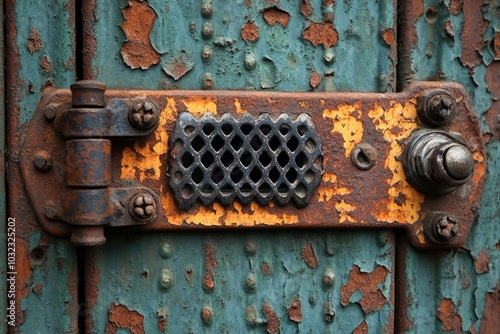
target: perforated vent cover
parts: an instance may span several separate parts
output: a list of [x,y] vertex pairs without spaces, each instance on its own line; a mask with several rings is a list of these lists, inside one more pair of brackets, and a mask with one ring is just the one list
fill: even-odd
[[199,202],[207,206],[217,200],[223,205],[228,205],[237,198],[243,205],[255,201],[262,205],[273,200],[281,205],[287,204],[292,198],[298,207],[303,207],[309,202],[315,189],[320,183],[322,172],[322,143],[309,116],[305,114],[300,114],[294,122],[287,115],[282,113],[275,121],[266,113],[255,119],[247,113],[236,121],[230,114],[225,114],[218,120],[211,114],[206,114],[196,120],[190,113],[180,113],[175,128],[169,139],[170,165],[169,182],[180,209],[187,209]]

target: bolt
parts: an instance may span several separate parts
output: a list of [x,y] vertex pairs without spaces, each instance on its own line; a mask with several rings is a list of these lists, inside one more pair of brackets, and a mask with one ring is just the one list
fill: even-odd
[[214,81],[213,77],[211,73],[204,73],[203,78],[203,89],[208,90],[213,90],[214,88]]
[[331,302],[327,302],[323,304],[323,308],[322,309],[325,320],[330,323],[333,322],[335,315],[335,311],[332,303]]
[[41,151],[36,154],[36,155],[33,161],[34,164],[37,169],[41,171],[47,171],[51,169],[52,165],[52,159],[50,155],[45,151]]
[[351,155],[351,161],[354,165],[354,166],[360,170],[368,170],[372,168],[375,164],[377,160],[377,152],[375,148],[371,145],[366,143],[360,143],[352,150]]
[[460,144],[456,144],[447,149],[443,157],[443,161],[444,167],[448,174],[455,179],[459,180],[463,180],[468,178],[472,173],[474,169],[474,160],[472,154],[468,148]]
[[214,30],[213,26],[211,22],[206,22],[203,24],[202,31],[202,36],[207,39],[211,38],[213,36]]
[[56,110],[57,110],[56,106],[53,104],[48,104],[44,109],[44,115],[47,120],[51,121],[55,118],[56,114]]
[[333,286],[335,274],[333,268],[329,267],[327,267],[324,271],[322,280],[324,287],[329,288]]
[[428,215],[426,222],[424,226],[426,234],[432,242],[439,243],[447,243],[452,241],[456,236],[460,230],[460,226],[458,220],[453,216],[449,214],[441,212],[436,212]]
[[334,53],[333,48],[326,48],[323,55],[323,59],[325,63],[329,64],[333,62],[335,58],[335,54]]
[[257,60],[254,53],[252,52],[247,52],[244,59],[244,65],[247,70],[254,70],[257,64]]
[[255,290],[256,284],[257,279],[255,275],[251,273],[251,274],[248,275],[245,281],[245,287],[246,291],[250,292],[251,291]]
[[245,320],[248,326],[252,327],[256,326],[259,322],[257,309],[254,305],[250,305],[246,308],[245,313]]
[[257,244],[255,240],[249,240],[251,241],[247,241],[245,245],[245,252],[248,256],[252,256],[256,254],[257,250]]
[[165,268],[161,270],[160,275],[159,284],[162,289],[167,290],[171,288],[175,282],[175,278],[174,274],[170,269],[166,268]]
[[53,205],[47,205],[46,207],[45,205],[44,213],[45,217],[51,220],[53,220],[57,218],[57,210],[55,206]]
[[161,257],[166,259],[170,257],[171,257],[172,253],[172,247],[170,243],[166,242],[161,245],[160,252],[159,252]]
[[207,18],[212,16],[213,12],[212,4],[212,0],[203,0],[202,3],[202,15]]
[[129,120],[134,127],[140,129],[148,129],[154,126],[158,123],[158,109],[155,104],[151,101],[146,99],[137,99],[134,103],[129,113]]
[[212,311],[210,307],[204,307],[201,312],[201,314],[203,321],[205,325],[209,325],[212,323],[213,319]]
[[455,114],[456,104],[453,98],[449,92],[441,89],[435,89],[426,93],[423,98],[419,98],[417,104],[419,116],[426,122],[431,125],[442,125],[451,121]]
[[208,62],[210,59],[212,55],[213,51],[211,47],[207,45],[203,47],[202,52],[202,57],[203,61]]
[[149,221],[153,220],[156,216],[156,202],[152,195],[141,193],[136,195],[130,200],[129,205],[129,211],[133,218],[140,221]]

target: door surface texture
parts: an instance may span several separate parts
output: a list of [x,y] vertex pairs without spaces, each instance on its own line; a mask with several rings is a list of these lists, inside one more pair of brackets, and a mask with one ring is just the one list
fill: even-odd
[[[0,171],[0,214],[5,228],[0,231],[2,268],[6,283],[3,289],[1,333],[499,333],[500,323],[500,1],[453,0],[344,0],[197,0],[175,1],[153,0],[6,0],[0,8],[5,25],[0,27],[0,54],[6,73],[0,71],[0,129]],[[297,102],[315,122],[320,135],[325,127],[330,137],[323,137],[321,181],[308,198],[311,209],[318,201],[332,209],[314,211],[306,222],[297,203],[255,202],[207,203],[176,211],[180,201],[172,195],[174,173],[171,162],[177,141],[169,140],[183,110],[201,120],[207,113],[219,120],[226,111],[235,118],[266,113],[282,100],[298,98],[315,97],[308,110],[305,102]],[[60,151],[36,150],[32,166],[22,165],[33,144],[32,129],[40,127],[39,141],[55,142],[49,130],[60,125],[58,108],[36,109],[52,96],[70,97],[69,86],[78,80],[96,80],[105,84],[108,97],[123,94],[142,101],[154,89],[159,108],[157,128],[146,136],[116,141],[110,134],[96,135],[89,140],[110,145],[109,188],[155,189],[160,222],[133,227],[105,226],[105,244],[87,247],[75,246],[75,231],[70,238],[44,219],[64,221],[65,213],[55,212],[59,202],[42,201],[54,197],[54,184],[36,182],[29,174],[51,175],[79,137],[62,133]],[[408,125],[406,113],[417,105],[416,98],[402,105],[395,102],[403,91],[411,92],[423,81],[463,88],[468,108],[477,114],[463,120],[478,123],[486,150],[475,152],[476,174],[487,173],[480,205],[472,206],[476,216],[465,243],[454,247],[414,247],[425,234],[411,238],[412,229],[400,228],[418,206],[425,198],[408,184],[399,161],[404,141],[416,126]],[[388,146],[370,171],[353,170],[351,177],[342,166],[360,142],[378,131],[384,134],[374,147]],[[72,183],[68,172],[53,182],[69,183],[60,190],[59,198],[86,191],[88,187]],[[228,161],[210,138],[215,155],[204,154],[200,161],[208,171],[213,161]],[[334,109],[322,100],[341,92],[344,103]],[[392,196],[383,214],[378,214],[380,192]],[[363,187],[365,174],[372,172],[382,180]],[[363,114],[358,108],[364,96],[373,106]],[[445,210],[459,216],[463,210],[452,202]],[[293,139],[282,131],[285,145],[293,152]],[[212,185],[223,183],[210,168]],[[259,193],[268,191],[263,181],[256,181]],[[360,211],[372,213],[367,221],[356,215]],[[291,163],[306,164],[295,152]],[[298,178],[285,170],[282,179]],[[292,118],[297,110],[280,110]],[[424,203],[441,203],[439,195]],[[398,196],[390,194],[394,189],[403,189]],[[265,166],[264,153],[257,157]],[[190,177],[197,183],[195,171]]]

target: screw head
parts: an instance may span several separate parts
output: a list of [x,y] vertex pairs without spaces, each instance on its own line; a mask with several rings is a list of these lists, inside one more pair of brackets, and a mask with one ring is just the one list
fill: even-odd
[[129,113],[129,120],[134,127],[140,129],[148,129],[154,127],[158,122],[158,109],[155,104],[151,101],[147,99],[137,99],[134,103]]
[[56,114],[56,110],[57,110],[56,106],[52,104],[48,104],[44,109],[44,114],[45,118],[49,121],[51,121],[55,118]]
[[153,220],[156,216],[156,202],[152,195],[141,193],[136,195],[130,200],[129,205],[129,211],[133,218],[140,221],[149,221]]
[[424,226],[424,230],[428,238],[432,241],[436,243],[447,243],[452,242],[458,233],[460,229],[460,225],[458,219],[452,215],[444,212],[435,212],[428,215]]
[[419,116],[427,123],[431,125],[442,125],[451,121],[455,114],[456,104],[454,99],[450,92],[440,89],[436,89],[428,92],[421,99],[420,97],[417,103],[418,111]]
[[48,152],[42,151],[37,153],[33,161],[34,164],[37,169],[44,172],[50,170],[52,166],[52,159]]

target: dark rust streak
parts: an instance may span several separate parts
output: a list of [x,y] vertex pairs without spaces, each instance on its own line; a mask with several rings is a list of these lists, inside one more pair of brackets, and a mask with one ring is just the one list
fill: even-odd
[[335,46],[338,40],[338,34],[336,30],[331,24],[323,24],[312,22],[309,27],[305,29],[302,36],[316,47],[319,45],[323,45],[328,48]]
[[463,65],[472,68],[478,65],[482,62],[482,58],[479,52],[486,44],[486,43],[483,39],[484,34],[488,26],[488,22],[483,17],[481,9],[482,3],[477,1],[464,1],[464,23],[461,36],[462,42],[462,52],[461,61]]
[[302,257],[307,264],[310,268],[315,268],[318,266],[318,262],[313,248],[311,244],[309,244],[303,248],[301,253]]
[[277,23],[279,23],[285,29],[290,19],[290,14],[287,12],[276,7],[273,7],[268,9],[263,12],[263,16],[268,25],[273,26]]
[[443,298],[439,307],[437,311],[437,317],[443,324],[442,330],[447,331],[452,331],[455,333],[462,333],[462,319],[460,315],[455,312],[455,305],[452,300],[447,298]]
[[92,64],[94,59],[94,55],[97,49],[97,40],[94,31],[94,24],[97,22],[95,13],[96,9],[96,0],[88,0],[82,1],[83,25],[83,45],[84,45],[82,53],[83,55],[83,79],[95,79],[99,73],[99,69],[96,67],[92,68]]
[[495,333],[500,327],[500,280],[499,280],[495,289],[491,292],[487,292],[486,295],[484,308],[483,315],[480,328],[479,333],[483,334],[491,333]]
[[30,35],[27,41],[27,46],[30,53],[32,54],[37,51],[41,49],[43,44],[40,36],[36,28],[32,27]]
[[268,301],[264,301],[263,306],[263,311],[265,316],[267,320],[267,332],[270,334],[278,334],[279,332],[280,321],[274,310],[267,302]]
[[299,300],[298,297],[292,302],[291,306],[288,309],[288,313],[290,320],[291,320],[297,323],[300,323],[302,320],[301,304],[300,299]]
[[368,333],[368,326],[366,322],[367,321],[363,321],[358,327],[354,329],[353,334],[364,334]]
[[359,290],[362,296],[358,303],[359,303],[362,309],[365,314],[380,310],[387,301],[386,297],[383,294],[379,287],[379,285],[385,282],[388,271],[384,266],[377,265],[372,273],[365,273],[361,272],[360,267],[355,265],[351,271],[349,277],[348,284],[341,287],[341,303],[344,307],[349,304],[349,300],[355,291]]
[[255,23],[250,21],[249,21],[245,23],[245,24],[241,30],[241,35],[243,39],[243,40],[248,41],[254,42],[258,40],[259,36],[259,29]]
[[106,334],[114,334],[118,332],[118,329],[128,329],[133,334],[144,334],[144,316],[134,310],[130,310],[124,305],[112,303],[108,311],[108,320],[106,324]]
[[489,271],[489,257],[485,250],[483,248],[478,255],[478,256],[475,262],[475,270],[478,275],[485,273]]
[[210,292],[215,288],[214,270],[218,265],[216,258],[216,253],[217,251],[215,247],[208,243],[204,245],[205,267],[205,272],[203,280],[203,285],[204,289]]
[[123,9],[123,13],[124,19],[122,27],[127,39],[122,45],[121,52],[125,63],[133,69],[139,68],[143,69],[147,69],[152,65],[159,63],[160,59],[160,55],[153,47],[149,35],[153,27],[154,21],[157,15],[153,9],[149,5],[147,1],[130,0],[128,6]]

